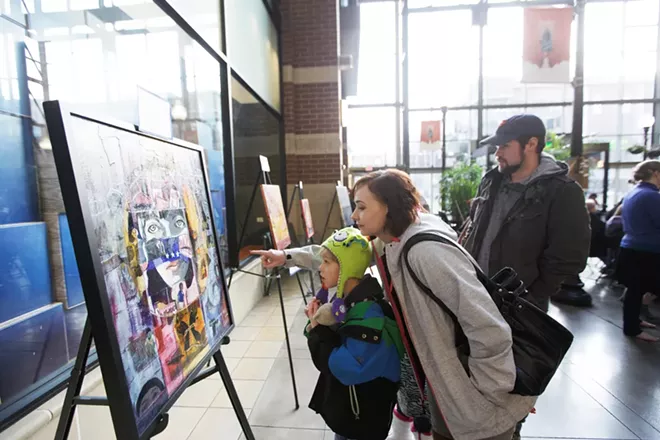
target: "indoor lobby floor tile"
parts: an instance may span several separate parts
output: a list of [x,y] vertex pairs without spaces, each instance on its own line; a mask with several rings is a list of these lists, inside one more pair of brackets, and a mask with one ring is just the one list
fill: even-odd
[[[536,405],[537,413],[529,416],[521,434],[528,440],[578,439],[583,440],[660,440],[660,381],[657,376],[660,365],[660,345],[638,343],[622,336],[620,325],[621,304],[617,299],[620,292],[615,288],[585,280],[594,295],[594,308],[584,309],[553,305],[550,313],[574,333],[575,341],[562,366]],[[240,399],[257,440],[334,440],[334,434],[328,430],[321,418],[307,407],[319,375],[310,358],[303,330],[307,321],[303,313],[303,301],[296,283],[284,280],[285,306],[300,406],[299,410],[294,410],[294,399],[277,289],[273,289],[230,334],[232,342],[222,350]],[[170,411],[170,426],[155,440],[238,440],[243,438],[241,429],[219,375],[215,374],[188,389]],[[109,440],[115,438],[108,409],[99,407],[82,407],[78,413],[70,440]],[[55,421],[30,440],[46,440],[54,437]],[[402,437],[389,436],[388,440],[413,440],[412,433]],[[104,390],[100,386],[92,392],[101,396]]]

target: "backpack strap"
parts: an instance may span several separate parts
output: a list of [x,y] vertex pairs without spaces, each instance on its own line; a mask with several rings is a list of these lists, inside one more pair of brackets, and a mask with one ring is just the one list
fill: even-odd
[[483,272],[465,250],[458,244],[454,241],[442,235],[435,233],[419,233],[410,238],[405,244],[402,251],[403,259],[409,273],[418,287],[444,311],[453,320],[455,331],[455,343],[457,347],[466,346],[469,348],[467,338],[462,330],[455,314],[447,307],[445,303],[436,296],[419,278],[411,266],[409,260],[408,255],[412,247],[421,242],[438,242],[452,246],[460,250],[472,264],[481,283],[487,288],[493,282]]

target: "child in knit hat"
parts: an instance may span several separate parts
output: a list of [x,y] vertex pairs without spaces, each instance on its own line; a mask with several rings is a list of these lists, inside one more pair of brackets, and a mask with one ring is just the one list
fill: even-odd
[[319,308],[314,318],[319,324],[328,326],[343,322],[346,314],[346,305],[344,299],[345,295],[359,283],[372,262],[372,252],[370,242],[359,233],[357,229],[350,227],[336,232],[322,244],[321,257],[323,262],[319,270],[322,284],[321,290],[316,294],[315,299],[320,303]]
[[323,243],[321,253],[322,262],[320,271],[323,288],[305,311],[310,320],[305,332],[313,362],[321,373],[309,406],[323,417],[338,439],[373,440],[386,440],[390,428],[400,376],[400,359],[403,353],[403,344],[390,306],[384,299],[382,289],[378,281],[365,273],[371,262],[372,255],[370,242],[354,228],[346,228],[337,232]]

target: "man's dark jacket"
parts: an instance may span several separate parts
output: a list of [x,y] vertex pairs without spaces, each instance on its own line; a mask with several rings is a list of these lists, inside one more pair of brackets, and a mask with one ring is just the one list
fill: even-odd
[[[505,267],[511,267],[517,272],[529,290],[529,299],[544,310],[548,309],[550,296],[556,293],[563,281],[569,277],[578,275],[585,267],[590,245],[590,226],[582,188],[567,175],[567,166],[560,162],[562,172],[540,176],[526,185],[524,192],[510,211],[491,245],[488,268],[490,277]],[[462,243],[475,259],[479,257],[480,247],[486,233],[494,202],[504,178],[497,169],[493,169],[484,176],[472,205],[470,217],[463,234]]]

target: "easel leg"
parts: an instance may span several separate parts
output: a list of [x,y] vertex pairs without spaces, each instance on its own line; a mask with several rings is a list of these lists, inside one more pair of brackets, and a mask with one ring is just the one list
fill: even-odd
[[76,361],[73,368],[66,395],[64,401],[55,437],[55,440],[67,440],[71,427],[75,413],[75,409],[74,398],[80,395],[85,374],[87,361],[92,342],[92,336],[91,325],[88,317],[85,323],[80,345],[78,351]]
[[315,291],[314,282],[314,273],[315,272],[311,271],[309,273],[310,281],[310,285],[312,294],[313,296]]
[[301,293],[303,299],[306,306],[308,304],[306,298],[306,293],[301,281],[299,274],[300,273],[296,273],[296,277]]
[[248,421],[235,388],[228,369],[220,350],[218,350],[213,356],[215,362],[230,400],[245,436],[246,440],[255,440],[255,438]]
[[276,275],[282,316],[286,343],[287,347],[287,351],[291,374],[293,388],[295,401],[295,407],[296,411],[300,407],[298,397],[295,376],[294,367],[292,359],[291,348],[289,339],[288,326],[286,319],[283,297],[281,282],[281,276],[278,271],[277,275]]

